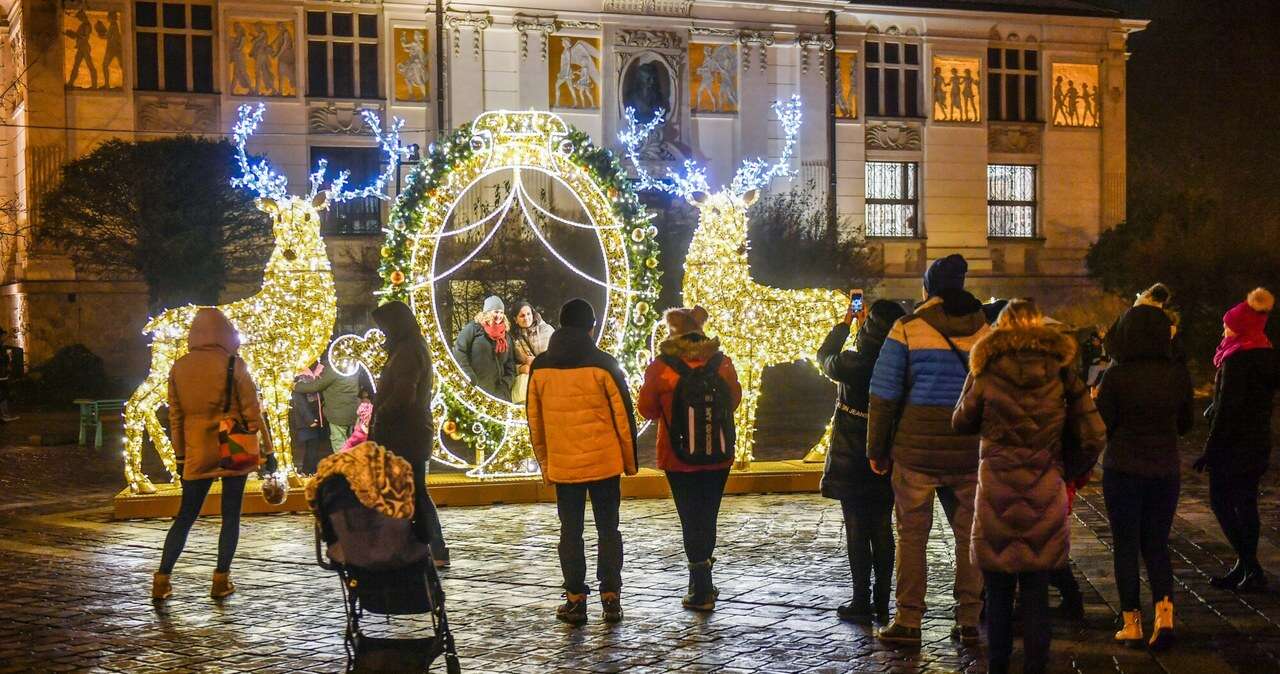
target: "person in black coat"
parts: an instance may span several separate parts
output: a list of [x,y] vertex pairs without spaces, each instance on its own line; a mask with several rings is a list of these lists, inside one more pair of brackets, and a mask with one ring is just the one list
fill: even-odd
[[[831,446],[828,451],[821,486],[821,495],[841,501],[844,516],[853,587],[853,600],[837,609],[840,619],[868,624],[874,617],[884,624],[888,622],[888,609],[895,552],[892,529],[893,493],[888,476],[874,474],[866,455],[867,413],[870,380],[883,343],[895,321],[906,314],[902,307],[888,300],[878,300],[860,315],[855,315],[851,306],[844,319],[831,330],[818,351],[818,360],[822,371],[839,385]],[[842,350],[855,317],[859,320],[855,351]],[[873,569],[875,579],[874,592],[871,585]]]
[[1137,643],[1143,638],[1139,569],[1139,557],[1144,560],[1155,606],[1155,620],[1150,646],[1159,648],[1172,638],[1174,587],[1168,540],[1179,499],[1181,462],[1177,438],[1190,430],[1193,423],[1193,384],[1185,363],[1174,356],[1169,316],[1158,307],[1141,305],[1126,312],[1125,329],[1113,335],[1113,346],[1124,356],[1103,374],[1095,401],[1108,430],[1104,463],[1103,491],[1113,539],[1114,569],[1125,626],[1115,635],[1116,640]]
[[368,438],[408,461],[413,468],[415,489],[415,530],[423,540],[429,541],[436,566],[448,566],[449,559],[437,510],[426,488],[426,479],[434,435],[430,405],[433,383],[433,376],[430,353],[412,310],[404,302],[392,301],[378,307],[371,313],[375,324],[384,333],[387,358],[377,383]]
[[1216,586],[1244,591],[1260,591],[1267,586],[1267,578],[1257,559],[1257,550],[1260,527],[1258,508],[1259,481],[1268,468],[1271,451],[1271,418],[1277,382],[1277,357],[1264,329],[1275,299],[1269,291],[1259,288],[1249,293],[1247,300],[1233,307],[1224,317],[1224,336],[1213,359],[1217,369],[1212,406],[1207,413],[1211,426],[1204,453],[1194,464],[1196,469],[1210,472],[1210,505],[1222,529],[1237,555],[1237,562],[1228,574],[1210,581]]

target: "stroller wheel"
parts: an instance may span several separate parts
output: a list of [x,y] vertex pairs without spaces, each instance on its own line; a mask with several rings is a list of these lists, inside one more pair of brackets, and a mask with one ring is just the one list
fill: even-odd
[[456,655],[446,655],[446,670],[447,674],[460,674],[462,670],[458,659]]

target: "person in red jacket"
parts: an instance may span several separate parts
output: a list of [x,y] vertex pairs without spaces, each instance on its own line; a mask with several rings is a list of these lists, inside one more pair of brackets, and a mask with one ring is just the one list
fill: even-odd
[[[644,418],[658,422],[657,443],[657,467],[665,471],[681,522],[684,547],[689,563],[690,579],[688,592],[681,603],[686,608],[699,611],[713,611],[718,593],[712,581],[712,568],[719,508],[733,458],[716,464],[692,465],[681,461],[673,449],[669,424],[679,373],[659,357],[648,366],[639,397],[638,410]],[[679,358],[690,368],[699,368],[720,352],[719,340],[705,335],[702,328],[709,314],[703,307],[669,309],[664,317],[671,335],[660,344],[660,355]],[[734,410],[741,401],[741,388],[731,359],[722,353],[717,374],[728,386]]]

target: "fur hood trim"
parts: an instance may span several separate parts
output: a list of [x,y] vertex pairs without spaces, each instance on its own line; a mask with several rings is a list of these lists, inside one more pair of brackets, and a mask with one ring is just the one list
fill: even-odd
[[687,361],[706,361],[721,349],[718,338],[709,338],[699,333],[689,333],[680,336],[666,339],[660,345],[660,354],[668,356],[675,356]]
[[1262,313],[1269,313],[1273,308],[1275,303],[1275,299],[1272,293],[1265,288],[1259,287],[1250,292],[1247,297],[1247,304],[1255,311]]
[[1069,337],[1050,327],[1039,327],[1027,329],[995,329],[975,344],[970,357],[970,366],[975,375],[980,374],[1001,356],[1023,351],[1028,351],[1042,353],[1053,357],[1063,366],[1069,365],[1076,354],[1076,343]]

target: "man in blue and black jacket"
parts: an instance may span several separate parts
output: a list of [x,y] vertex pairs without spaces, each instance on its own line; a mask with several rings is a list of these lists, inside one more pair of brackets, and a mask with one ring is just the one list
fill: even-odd
[[983,582],[981,571],[970,561],[969,549],[977,480],[979,436],[958,434],[951,427],[951,415],[968,375],[968,354],[975,343],[989,332],[980,301],[963,289],[968,264],[961,255],[950,255],[932,263],[923,278],[925,302],[894,324],[875,364],[870,390],[867,454],[874,470],[882,474],[891,470],[898,527],[897,554],[897,613],[892,623],[877,634],[885,642],[919,645],[927,584],[926,546],[932,525],[934,493],[939,497],[956,538],[956,571],[955,575],[956,623],[951,636],[967,644],[977,644]]

